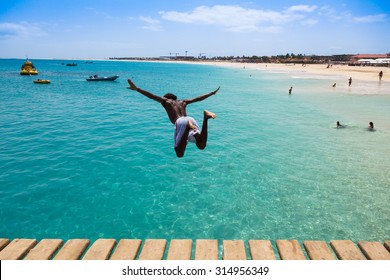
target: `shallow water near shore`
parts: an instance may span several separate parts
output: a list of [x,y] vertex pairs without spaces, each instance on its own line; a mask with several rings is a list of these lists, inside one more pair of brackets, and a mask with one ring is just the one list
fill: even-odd
[[[264,239],[322,239],[382,240],[390,238],[390,156],[390,95],[385,85],[356,83],[349,89],[340,77],[298,77],[290,73],[273,73],[259,70],[225,68],[201,65],[112,61],[77,61],[78,67],[68,67],[55,60],[33,60],[39,72],[38,77],[25,77],[18,75],[22,60],[0,60],[0,196],[1,238],[117,238]],[[187,107],[187,113],[201,124],[204,109],[216,112],[217,118],[209,121],[209,137],[207,149],[201,151],[189,142],[184,158],[177,158],[173,149],[173,127],[161,105],[127,89],[127,78],[132,78],[136,85],[159,95],[171,92],[182,98],[189,98],[212,91],[220,85],[221,89],[215,96]],[[95,74],[105,76],[120,75],[116,82],[88,82],[84,79]],[[48,85],[32,84],[35,78],[50,79],[52,83]],[[372,120],[377,128],[373,132],[365,129]],[[335,129],[336,120],[347,126],[343,129]],[[288,95],[289,86],[293,86],[293,95]],[[335,89],[330,86],[336,79],[338,84]],[[368,88],[366,92],[357,87]]]

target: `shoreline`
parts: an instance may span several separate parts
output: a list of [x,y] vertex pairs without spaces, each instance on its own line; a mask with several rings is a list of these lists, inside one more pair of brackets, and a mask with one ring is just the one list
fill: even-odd
[[[111,61],[134,62],[167,63],[202,65],[206,65],[210,66],[240,69],[248,71],[260,71],[268,73],[274,73],[290,75],[291,79],[321,79],[330,81],[330,87],[337,82],[337,88],[343,92],[359,94],[382,95],[390,95],[390,67],[380,66],[353,66],[337,64],[328,66],[328,64],[303,64],[267,63],[252,63],[242,62],[220,61],[197,61],[175,60],[118,60],[114,59],[78,58],[76,59],[43,59],[46,60],[61,60],[84,61]],[[352,76],[352,86],[348,88],[348,79]],[[379,71],[383,72],[382,80],[379,80]]]
[[379,82],[379,72],[383,70],[383,77],[380,83],[388,84],[390,81],[390,67],[368,66],[359,66],[337,65],[333,65],[327,69],[328,64],[307,64],[303,66],[300,64],[289,64],[267,63],[253,63],[231,62],[226,62],[218,61],[208,62],[204,61],[200,62],[184,61],[152,61],[155,62],[182,63],[208,65],[213,66],[238,68],[252,70],[256,70],[292,74],[304,76],[314,76],[323,75],[325,79],[334,76],[344,77],[346,80],[350,77],[357,81],[375,82]]
[[[328,69],[328,64],[305,64],[305,67],[301,64],[265,63],[251,63],[239,62],[217,61],[197,61],[175,60],[125,60],[89,58],[74,58],[70,59],[50,58],[37,58],[44,60],[89,61],[113,61],[136,62],[167,63],[172,63],[215,66],[223,67],[265,71],[281,73],[294,74],[304,76],[315,76],[322,75],[326,78],[334,76],[344,77],[347,80],[350,76],[354,80],[358,81],[375,82],[379,82],[379,72],[383,71],[383,77],[380,83],[389,84],[390,86],[390,67],[372,66],[353,66],[337,64],[331,65]],[[18,58],[9,58],[13,60]]]
[[[245,71],[256,71],[270,73],[286,74],[290,76],[292,80],[299,79],[321,79],[330,81],[329,89],[335,89],[331,87],[335,83],[337,84],[336,88],[338,93],[365,95],[390,95],[390,67],[368,66],[333,65],[328,68],[328,64],[307,64],[304,66],[300,64],[257,63],[230,62],[220,61],[171,61],[151,60],[145,61],[139,60],[132,60],[130,61],[160,63],[176,63],[181,64],[204,65],[237,69]],[[352,76],[352,85],[348,87],[348,79]],[[379,80],[379,71],[383,72],[382,80]]]

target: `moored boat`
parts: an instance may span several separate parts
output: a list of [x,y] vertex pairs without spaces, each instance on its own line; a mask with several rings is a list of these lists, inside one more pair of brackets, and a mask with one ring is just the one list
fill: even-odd
[[39,84],[47,84],[51,83],[51,81],[46,79],[36,79],[38,80],[34,80],[33,82]]
[[28,60],[26,60],[23,64],[21,68],[20,75],[37,75],[38,73],[38,72],[32,62]]
[[67,63],[66,66],[77,66],[77,63]]
[[91,76],[85,80],[90,81],[114,81],[119,77],[118,75],[107,77],[100,77],[97,75],[93,75],[95,76]]

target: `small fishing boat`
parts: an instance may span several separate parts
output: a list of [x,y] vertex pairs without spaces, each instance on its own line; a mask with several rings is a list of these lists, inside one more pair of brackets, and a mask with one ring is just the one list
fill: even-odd
[[77,66],[77,63],[67,63],[66,66]]
[[118,75],[107,77],[100,77],[97,75],[93,75],[95,76],[91,76],[85,80],[90,81],[114,81],[119,77]]
[[37,75],[38,73],[38,72],[31,61],[27,60],[23,63],[23,64],[21,68],[20,75]]
[[37,84],[49,84],[52,82],[50,80],[44,79],[39,79],[32,81]]

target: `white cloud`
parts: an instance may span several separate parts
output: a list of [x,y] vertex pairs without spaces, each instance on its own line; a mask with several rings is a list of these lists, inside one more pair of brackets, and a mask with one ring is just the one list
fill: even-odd
[[160,21],[156,19],[154,19],[150,17],[144,17],[142,16],[138,18],[145,23],[147,24],[141,28],[153,31],[160,31],[162,29],[160,23]]
[[[370,15],[357,17],[347,10],[338,11],[329,6],[305,5],[295,5],[288,7],[281,11],[272,10],[252,9],[234,5],[217,5],[213,6],[199,6],[190,11],[183,12],[177,11],[160,11],[159,13],[162,19],[175,22],[191,24],[198,24],[219,26],[229,31],[236,32],[264,32],[273,33],[280,32],[285,24],[291,24],[297,22],[304,25],[315,25],[320,23],[320,21],[325,19],[332,22],[341,21],[360,23],[365,23],[378,22],[387,20],[387,14]],[[151,22],[146,28],[152,29],[158,25]]]
[[244,8],[239,6],[219,5],[214,6],[200,6],[189,12],[165,11],[160,12],[161,17],[166,20],[184,23],[199,24],[205,24],[221,26],[230,31],[243,32],[261,31],[264,32],[273,32],[280,29],[279,25],[298,20],[304,19],[305,16],[298,12],[309,12],[313,11],[318,7],[305,5],[293,6],[283,12],[254,9]]
[[354,17],[353,20],[354,22],[363,23],[369,23],[378,22],[382,22],[386,20],[386,15],[384,14],[378,14],[376,15],[370,15],[359,17]]
[[293,12],[305,12],[309,13],[312,12],[317,9],[317,6],[315,5],[311,6],[305,5],[295,5],[290,7],[285,11],[290,13]]
[[363,16],[357,17],[359,16],[354,16],[351,12],[347,11],[341,11],[339,12],[330,7],[326,6],[324,6],[319,9],[318,14],[321,16],[323,16],[328,19],[332,22],[341,21],[353,22],[358,23],[366,23],[383,22],[387,20],[387,15],[385,14],[380,14]]
[[16,23],[4,22],[5,23],[0,23],[0,38],[4,38],[25,37],[30,37],[45,36],[47,35],[37,24],[25,22]]
[[332,22],[338,21],[344,18],[343,17],[343,16],[339,14],[332,8],[328,6],[323,6],[319,9],[318,14],[318,15],[323,16],[326,18],[327,18]]

